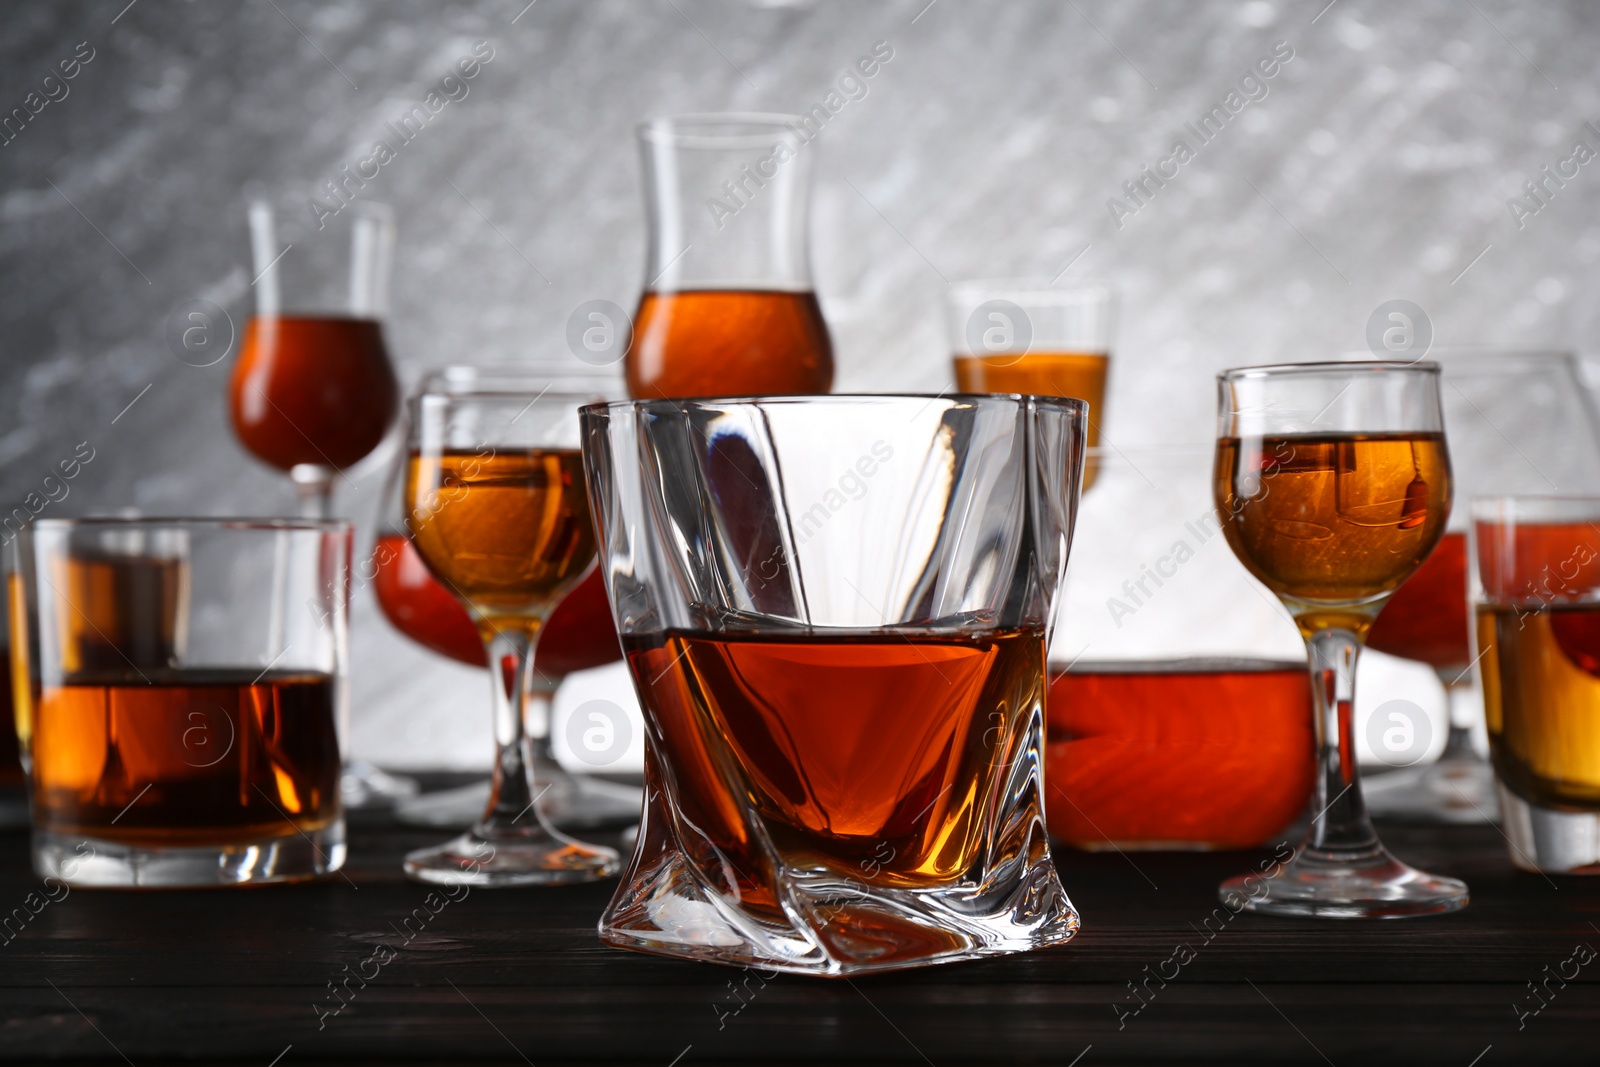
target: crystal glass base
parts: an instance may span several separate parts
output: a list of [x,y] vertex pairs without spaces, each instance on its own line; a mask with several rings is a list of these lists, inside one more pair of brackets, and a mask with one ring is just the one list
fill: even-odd
[[1410,821],[1484,825],[1492,823],[1499,813],[1493,771],[1488,762],[1474,755],[1464,758],[1446,757],[1426,766],[1407,768],[1364,779],[1362,787],[1369,813],[1374,817]]
[[1426,874],[1397,860],[1379,845],[1364,853],[1324,852],[1303,847],[1275,877],[1254,874],[1230,879],[1219,886],[1219,898],[1229,906],[1264,914],[1324,918],[1397,918],[1445,913],[1465,908],[1469,898],[1466,884],[1456,879]]
[[1589,875],[1600,874],[1600,813],[1559,810],[1535,805],[1517,796],[1502,785],[1499,789],[1504,830],[1509,842],[1512,862],[1520,869],[1542,873],[1580,874]]
[[647,768],[647,802],[637,850],[621,887],[601,919],[600,939],[617,947],[682,958],[812,976],[847,977],[1027,951],[1067,943],[1081,923],[1050,862],[1042,825],[1033,806],[1019,805],[983,879],[963,885],[942,885],[925,889],[887,888],[823,871],[785,868],[775,885],[783,901],[780,908],[762,907],[723,890],[725,872],[701,870],[690,857],[701,850],[675,834],[659,789],[650,789]]
[[32,836],[33,869],[40,878],[56,878],[72,886],[106,888],[196,888],[230,885],[301,881],[336,872],[343,867],[346,857],[345,825],[341,819],[323,828],[290,835],[204,846],[142,846],[106,839],[65,835],[37,829]]
[[474,829],[440,846],[414,851],[404,858],[405,875],[417,881],[434,884],[497,887],[570,884],[595,881],[616,874],[621,865],[617,852],[607,847],[580,843],[557,832],[536,828],[525,836],[496,834],[488,838]]

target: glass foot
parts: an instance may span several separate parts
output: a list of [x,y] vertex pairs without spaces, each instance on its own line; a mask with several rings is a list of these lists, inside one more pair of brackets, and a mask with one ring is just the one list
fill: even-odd
[[1455,824],[1490,824],[1498,818],[1498,805],[1493,770],[1488,762],[1475,756],[1462,758],[1445,758],[1429,765],[1404,769],[1363,779],[1362,789],[1369,813],[1375,817],[1407,821],[1440,822]]
[[[556,828],[574,830],[616,829],[633,825],[639,822],[642,798],[640,788],[558,770],[553,772],[541,765],[535,771],[536,779],[542,783],[539,804],[541,813]],[[428,793],[397,802],[395,806],[395,821],[412,826],[465,829],[472,826],[482,816],[490,797],[490,781],[486,779],[461,787]]]
[[433,884],[496,887],[572,884],[595,881],[616,874],[621,867],[618,852],[607,847],[582,843],[557,832],[537,828],[528,834],[497,834],[487,838],[472,830],[442,845],[409,853],[404,859],[404,872],[413,880]]
[[1370,851],[1356,854],[1323,852],[1303,847],[1295,857],[1276,871],[1231,878],[1219,887],[1219,898],[1230,908],[1283,916],[1329,918],[1396,918],[1445,913],[1464,908],[1469,901],[1468,887],[1460,880],[1420,872],[1397,860],[1379,845]]
[[352,760],[345,764],[341,777],[341,799],[346,810],[388,809],[394,807],[397,802],[415,796],[419,791],[419,784],[415,779],[386,772],[365,760]]

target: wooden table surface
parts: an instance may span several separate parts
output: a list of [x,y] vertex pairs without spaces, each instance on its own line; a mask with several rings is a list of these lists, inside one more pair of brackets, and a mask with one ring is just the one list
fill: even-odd
[[[615,883],[557,889],[477,890],[431,914],[423,904],[429,890],[400,877],[400,855],[443,835],[377,824],[355,828],[347,874],[313,885],[177,892],[73,891],[6,931],[0,947],[0,1057],[154,1063],[177,1060],[292,1065],[345,1060],[554,1064],[588,1062],[686,1067],[698,1063],[1072,1064],[1190,1062],[1505,1064],[1523,1062],[1593,1062],[1600,1057],[1600,961],[1581,965],[1600,945],[1600,879],[1546,878],[1513,869],[1497,829],[1383,826],[1384,838],[1407,860],[1469,881],[1473,903],[1460,915],[1390,922],[1293,921],[1243,915],[1223,921],[1214,886],[1268,854],[1057,853],[1062,877],[1083,916],[1083,930],[1068,947],[1021,956],[852,981],[781,976],[767,983],[736,970],[658,958],[602,947],[593,926]],[[29,871],[24,834],[0,835],[0,914],[41,888]],[[328,986],[363,968],[380,943],[395,951],[370,982],[351,981],[341,1008]]]

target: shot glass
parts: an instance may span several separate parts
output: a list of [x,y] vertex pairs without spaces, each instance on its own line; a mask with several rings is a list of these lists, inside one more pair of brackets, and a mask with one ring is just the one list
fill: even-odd
[[1473,612],[1479,674],[1504,829],[1514,864],[1524,869],[1552,873],[1600,874],[1600,497],[1503,497],[1474,499],[1471,514]]

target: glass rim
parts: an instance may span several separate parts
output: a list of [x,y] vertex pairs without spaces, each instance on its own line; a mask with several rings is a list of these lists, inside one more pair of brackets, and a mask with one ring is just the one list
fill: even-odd
[[67,530],[75,528],[211,528],[235,530],[278,530],[316,532],[341,532],[355,529],[353,520],[240,516],[145,516],[133,517],[111,516],[90,516],[75,518],[45,518],[36,520],[31,524],[35,529]]
[[959,295],[983,293],[993,297],[1026,296],[1039,306],[1061,305],[1097,300],[1110,301],[1116,298],[1116,289],[1110,282],[1098,279],[1076,279],[1066,285],[1058,285],[1043,276],[1016,276],[963,279],[950,283],[946,296],[952,298]]
[[1217,381],[1224,382],[1273,377],[1311,376],[1362,371],[1372,373],[1398,373],[1413,372],[1439,374],[1440,364],[1430,361],[1351,360],[1347,361],[1319,361],[1260,365],[1227,369],[1218,373]]
[[579,409],[580,414],[597,414],[617,411],[680,410],[687,406],[724,407],[745,407],[763,404],[823,404],[838,400],[857,401],[880,400],[931,402],[937,400],[976,402],[1004,401],[1013,405],[1024,399],[1030,399],[1086,417],[1090,405],[1082,399],[1019,393],[947,393],[846,393],[678,398],[630,399],[589,403]]
[[[520,391],[516,389],[474,389],[469,387],[479,383],[501,381],[513,382],[519,380],[575,385],[591,383],[613,385],[622,383],[622,376],[611,371],[612,364],[604,367],[590,364],[580,364],[593,370],[575,370],[564,362],[546,364],[536,362],[477,365],[469,364],[453,364],[425,370],[410,394],[413,399],[426,395],[470,395],[477,392],[489,394]],[[444,388],[459,385],[469,388]]]
[[728,148],[763,147],[770,144],[774,133],[786,134],[793,138],[798,138],[797,128],[805,121],[801,115],[775,112],[696,112],[658,116],[641,121],[635,127],[636,136],[642,143],[701,148]]
[[[1455,358],[1476,357],[1500,357],[1512,359],[1537,359],[1576,360],[1577,351],[1571,348],[1559,347],[1500,345],[1485,344],[1447,345],[1434,344],[1429,346],[1424,355],[1427,362],[1448,361]],[[1372,362],[1371,354],[1358,350],[1350,350],[1342,355],[1350,357],[1346,362]],[[1441,363],[1442,368],[1448,371],[1449,367]]]
[[1525,508],[1529,510],[1559,510],[1566,506],[1577,512],[1590,512],[1600,520],[1600,494],[1575,494],[1549,493],[1545,494],[1497,494],[1472,496],[1468,500],[1469,513],[1474,522],[1485,521],[1497,518],[1534,523],[1557,520],[1519,519],[1515,512]]

